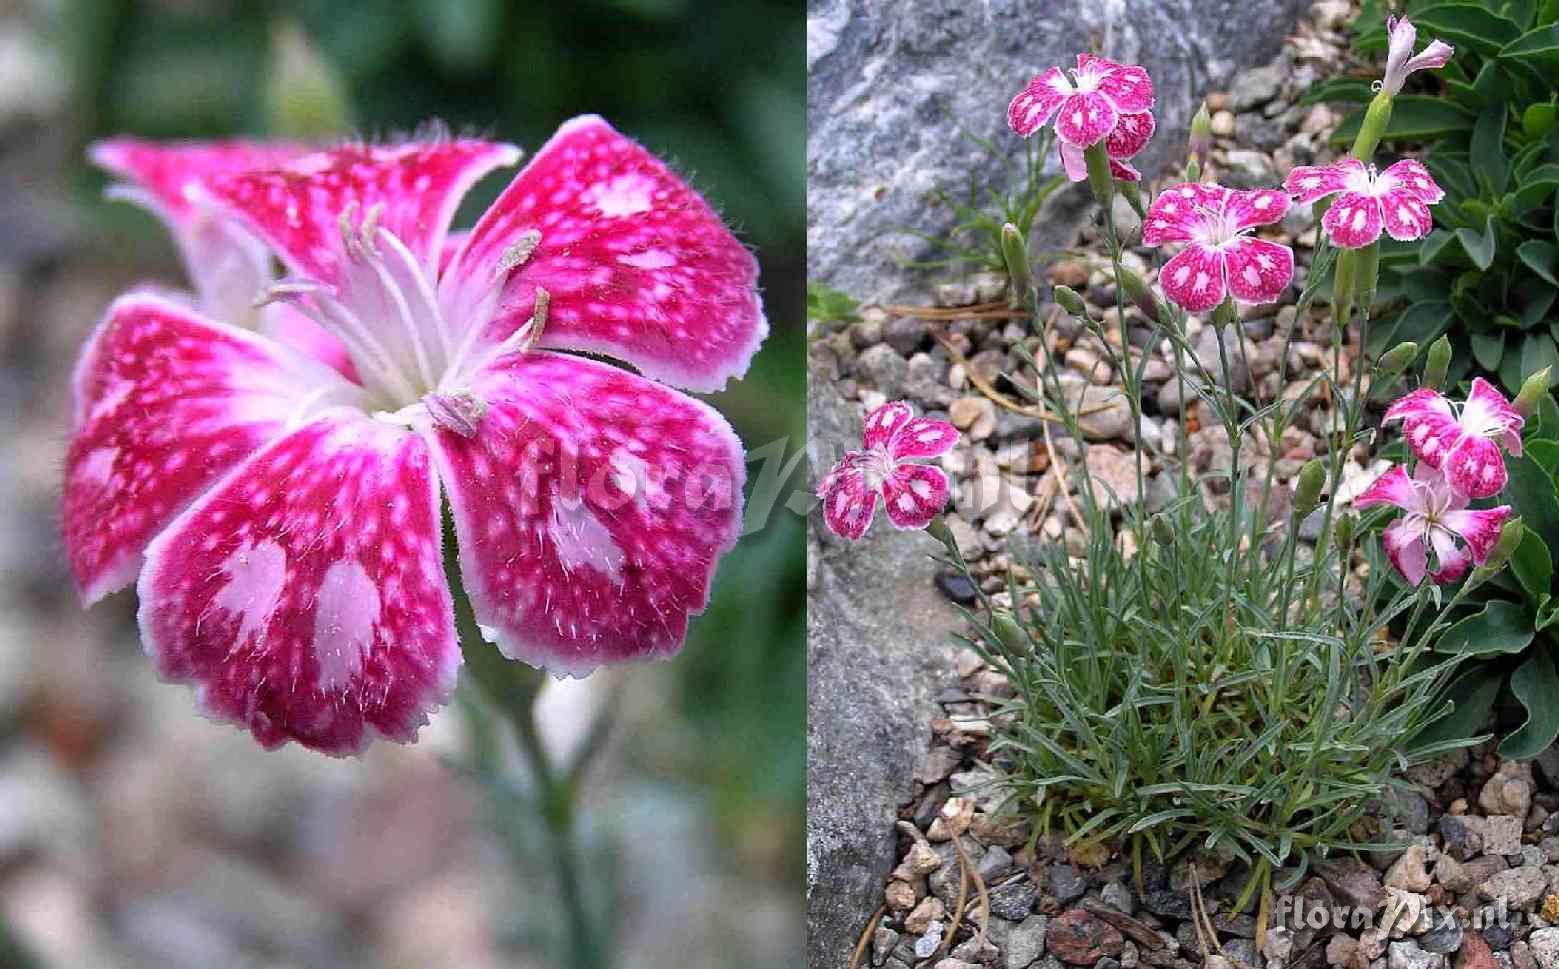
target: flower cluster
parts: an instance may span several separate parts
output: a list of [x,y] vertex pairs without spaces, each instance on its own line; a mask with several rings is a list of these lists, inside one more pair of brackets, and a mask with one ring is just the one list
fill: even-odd
[[946,505],[949,494],[948,478],[941,469],[917,463],[913,460],[936,457],[952,449],[960,434],[950,422],[916,417],[905,402],[889,402],[875,409],[865,418],[863,449],[848,451],[820,482],[817,492],[828,528],[841,537],[855,541],[863,537],[871,524],[879,496],[893,525],[901,529],[924,529]]
[[1055,66],[1034,77],[1025,89],[1014,97],[1008,107],[1008,124],[1019,136],[1028,137],[1053,118],[1061,162],[1071,181],[1081,181],[1087,178],[1083,150],[1104,141],[1113,177],[1123,181],[1140,181],[1140,173],[1126,162],[1144,148],[1155,131],[1153,85],[1142,66],[1121,64],[1087,53],[1077,55],[1077,66],[1070,76]]
[[[1493,497],[1503,489],[1508,479],[1501,448],[1518,457],[1522,452],[1520,432],[1525,419],[1488,381],[1476,378],[1466,402],[1458,408],[1438,392],[1424,387],[1406,395],[1387,408],[1386,422],[1402,421],[1405,438],[1418,463],[1411,475],[1402,464],[1390,468],[1354,501],[1359,508],[1389,503],[1405,513],[1385,529],[1383,537],[1389,560],[1413,586],[1427,576],[1437,583],[1455,582],[1466,572],[1470,561],[1482,565],[1493,549],[1511,509],[1506,505],[1487,509],[1468,509],[1469,500]],[[1429,568],[1429,550],[1434,550],[1435,568]]]
[[[674,387],[708,391],[743,373],[766,332],[753,257],[700,197],[655,157],[593,115],[564,124],[466,233],[449,227],[462,195],[482,176],[521,157],[510,144],[444,138],[316,151],[296,145],[103,143],[93,155],[171,225],[198,292],[192,297],[141,289],[117,299],[84,349],[74,376],[75,421],[65,469],[63,523],[69,561],[86,604],[136,582],[143,644],[163,677],[192,684],[205,713],[245,726],[267,748],[292,740],[332,754],[356,752],[374,735],[407,742],[450,693],[461,658],[445,564],[444,507],[458,539],[458,572],[483,632],[508,658],[578,676],[603,663],[675,653],[691,616],[705,608],[714,566],[739,535],[745,466],[742,445],[719,413]],[[569,351],[588,351],[631,363],[644,376]],[[273,254],[289,275],[273,279]]]

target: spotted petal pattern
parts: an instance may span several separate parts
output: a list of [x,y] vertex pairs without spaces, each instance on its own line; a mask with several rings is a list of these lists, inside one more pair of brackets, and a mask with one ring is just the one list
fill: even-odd
[[1399,161],[1386,168],[1381,174],[1381,179],[1386,180],[1388,185],[1399,186],[1414,195],[1425,203],[1432,204],[1439,202],[1445,195],[1444,190],[1437,184],[1428,170],[1419,160],[1408,158]]
[[850,451],[830,471],[819,484],[818,491],[826,525],[836,534],[851,541],[861,539],[869,528],[874,516],[878,490],[868,484],[866,478],[866,458],[864,452]]
[[1013,98],[1008,107],[1008,123],[1010,128],[1020,136],[1029,137],[1047,122],[1073,90],[1071,83],[1059,67],[1052,67],[1031,79],[1028,85]]
[[1125,159],[1133,157],[1141,151],[1151,139],[1157,125],[1151,112],[1143,111],[1137,113],[1121,114],[1106,139],[1107,154],[1113,159]]
[[1360,248],[1375,242],[1381,233],[1383,221],[1380,200],[1368,194],[1349,191],[1340,195],[1327,211],[1322,221],[1324,228],[1335,245],[1345,248]]
[[1219,249],[1192,242],[1167,262],[1160,271],[1159,280],[1166,297],[1190,313],[1199,313],[1212,309],[1224,300],[1226,293],[1224,274],[1224,255]]
[[1385,192],[1380,198],[1379,203],[1382,211],[1384,228],[1395,240],[1404,241],[1415,240],[1427,235],[1434,225],[1427,203],[1415,193],[1404,188],[1397,188]]
[[1310,204],[1326,196],[1345,190],[1351,181],[1363,177],[1365,173],[1365,165],[1356,159],[1348,158],[1327,166],[1294,166],[1284,179],[1284,190],[1300,204]]
[[1073,93],[1063,103],[1057,113],[1054,126],[1058,137],[1080,148],[1087,148],[1105,138],[1115,125],[1119,114],[1110,99],[1099,91]]
[[1250,304],[1275,302],[1291,282],[1294,271],[1294,255],[1291,248],[1271,241],[1249,237],[1239,237],[1224,245],[1224,262],[1229,290],[1236,300]]
[[1124,114],[1144,112],[1153,107],[1155,99],[1151,78],[1141,66],[1120,64],[1095,55],[1084,53],[1077,56],[1079,76],[1098,76],[1098,89],[1109,97],[1119,112]]
[[1440,468],[1445,453],[1461,434],[1452,405],[1441,393],[1429,388],[1419,388],[1400,398],[1388,407],[1383,419],[1386,423],[1402,419],[1404,438],[1415,455],[1432,468]]
[[489,403],[476,435],[468,438],[444,429],[428,432],[438,466],[449,491],[459,545],[461,571],[478,622],[491,630],[503,655],[564,675],[583,675],[605,662],[667,657],[681,647],[689,617],[704,610],[715,564],[739,537],[745,471],[740,442],[720,415],[696,400],[617,368],[577,357],[537,351],[503,357],[482,374],[474,390]]
[[278,345],[250,333],[209,320],[168,299],[134,293],[115,301],[83,354],[74,378],[76,428],[66,460],[63,516],[65,544],[78,589],[87,605],[133,581],[147,543],[216,479],[278,433],[293,419],[306,389],[333,387],[342,399],[350,399],[354,389],[322,366],[294,357]]
[[941,469],[925,465],[907,464],[899,466],[882,484],[882,493],[887,514],[892,524],[901,529],[923,529],[944,509],[950,496],[947,476]]
[[946,421],[922,417],[906,423],[894,436],[889,446],[890,455],[896,461],[911,459],[936,457],[949,451],[957,442],[959,433],[954,425]]
[[1162,245],[1168,243],[1190,241],[1209,213],[1220,212],[1230,191],[1219,186],[1202,183],[1182,183],[1165,188],[1154,200],[1149,209],[1143,225],[1142,240],[1145,245]]
[[886,447],[893,440],[900,430],[910,423],[914,418],[913,410],[908,404],[901,401],[891,401],[880,406],[867,415],[864,422],[864,444],[866,448]]
[[1287,212],[1290,202],[1285,193],[1270,188],[1244,191],[1230,191],[1225,201],[1223,212],[1236,231],[1279,222]]
[[151,544],[138,588],[144,646],[165,678],[193,684],[206,714],[245,727],[268,749],[292,741],[334,755],[356,753],[375,733],[396,741],[411,742],[431,711],[448,699],[461,660],[442,560],[438,485],[420,437],[349,410],[322,415],[259,452],[187,511]]

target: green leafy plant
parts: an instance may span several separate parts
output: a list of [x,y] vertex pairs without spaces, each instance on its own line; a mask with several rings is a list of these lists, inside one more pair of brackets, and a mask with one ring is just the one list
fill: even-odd
[[[1411,0],[1397,6],[1423,33],[1455,44],[1456,56],[1440,73],[1417,75],[1415,82],[1436,87],[1398,95],[1381,140],[1395,146],[1422,145],[1422,158],[1447,194],[1432,210],[1437,228],[1419,243],[1382,243],[1374,350],[1407,339],[1424,346],[1441,334],[1449,334],[1457,351],[1453,382],[1472,372],[1484,372],[1514,394],[1525,375],[1559,362],[1559,315],[1553,311],[1559,288],[1559,204],[1559,135],[1554,78],[1559,70],[1559,4],[1551,0],[1508,0],[1486,3]],[[1386,6],[1379,0],[1366,0],[1354,25],[1356,53],[1373,57],[1386,51]],[[1370,100],[1370,82],[1350,76],[1322,84],[1307,94],[1306,102]],[[1366,111],[1361,107],[1345,120],[1331,138],[1338,145],[1355,138]]]
[[859,302],[841,291],[834,289],[823,284],[809,281],[807,285],[806,317],[809,324],[841,322],[852,322],[859,319]]

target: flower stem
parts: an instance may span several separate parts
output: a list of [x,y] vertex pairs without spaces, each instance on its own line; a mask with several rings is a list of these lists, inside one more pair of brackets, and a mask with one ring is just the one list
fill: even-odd
[[576,797],[583,759],[565,771],[554,765],[537,728],[534,706],[546,679],[543,672],[519,662],[509,660],[482,636],[460,574],[452,517],[446,505],[444,516],[445,566],[467,676],[475,680],[491,705],[513,725],[519,746],[534,777],[537,793],[537,807],[544,824],[566,919],[569,946],[563,964],[574,969],[604,969],[611,964],[606,949],[606,934],[597,928],[583,890],[581,862],[575,841]]

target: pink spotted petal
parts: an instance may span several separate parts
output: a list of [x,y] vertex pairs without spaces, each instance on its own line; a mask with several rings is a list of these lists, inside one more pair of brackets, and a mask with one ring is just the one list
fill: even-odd
[[1392,238],[1402,241],[1412,241],[1427,235],[1434,225],[1427,204],[1418,196],[1404,188],[1395,188],[1382,193],[1380,201],[1385,228]]
[[225,472],[282,431],[307,393],[332,388],[349,399],[353,388],[324,367],[291,354],[271,340],[207,319],[170,300],[147,294],[134,294],[117,299],[85,349],[75,374],[76,418],[64,473],[63,529],[67,553],[81,598],[88,605],[130,583],[139,570],[145,545],[168,523]]
[[1219,249],[1192,242],[1164,265],[1159,274],[1160,285],[1167,297],[1188,312],[1199,313],[1212,309],[1222,302],[1226,293],[1224,274],[1224,255]]
[[1398,518],[1385,528],[1382,539],[1388,559],[1401,575],[1413,586],[1419,585],[1427,573],[1428,557],[1422,531],[1409,525],[1405,518]]
[[1508,474],[1499,445],[1492,439],[1464,433],[1450,444],[1439,465],[1452,489],[1459,494],[1474,499],[1490,497],[1502,491],[1508,480]]
[[735,544],[740,530],[745,469],[742,446],[722,416],[699,401],[627,371],[583,358],[545,351],[504,356],[478,375],[473,391],[489,404],[471,438],[443,429],[427,432],[448,491],[459,541],[461,571],[479,623],[492,629],[503,655],[564,675],[584,675],[601,664],[671,656],[682,646],[689,617],[704,610],[717,561]]
[[1155,131],[1156,123],[1151,112],[1144,111],[1136,113],[1121,114],[1106,139],[1107,154],[1113,159],[1128,159],[1139,153],[1147,144]]
[[1355,498],[1353,504],[1360,509],[1386,504],[1410,511],[1422,510],[1424,504],[1423,499],[1403,465],[1394,465],[1380,476],[1362,493]]
[[1428,388],[1419,388],[1394,402],[1386,411],[1383,421],[1403,420],[1403,437],[1415,455],[1432,468],[1440,468],[1445,452],[1462,434],[1449,401],[1438,392]]
[[1383,220],[1380,200],[1363,192],[1345,192],[1336,199],[1323,217],[1323,226],[1334,244],[1343,248],[1360,248],[1376,241],[1381,233]]
[[1525,419],[1507,398],[1487,380],[1479,376],[1473,380],[1467,401],[1463,408],[1460,420],[1463,429],[1469,433],[1492,438],[1502,438],[1513,431],[1518,446],[1511,452],[1519,456],[1519,432],[1524,425]]
[[913,410],[906,402],[894,401],[883,404],[871,412],[863,422],[863,443],[866,448],[886,447],[898,432],[914,418]]
[[[514,332],[531,316],[538,286],[550,293],[550,310],[541,339],[545,346],[602,353],[630,362],[649,377],[700,391],[719,390],[730,377],[742,375],[768,330],[756,289],[757,263],[706,202],[662,162],[596,116],[584,116],[565,123],[482,217],[440,286],[446,317],[454,329],[482,327],[470,337],[478,346],[492,346]],[[540,231],[540,244],[528,260],[508,277],[495,315],[487,312],[495,269],[506,250],[528,231]]]
[[829,472],[819,484],[818,493],[827,527],[837,535],[852,541],[861,539],[869,528],[874,515],[878,492],[869,486],[866,480],[867,457],[864,451],[850,451]]
[[1445,528],[1432,526],[1429,531],[1429,540],[1434,549],[1438,567],[1428,573],[1433,582],[1443,584],[1455,582],[1464,575],[1470,564],[1469,554],[1457,542],[1454,534]]
[[1381,173],[1380,180],[1407,190],[1426,203],[1431,204],[1439,202],[1444,196],[1444,190],[1437,184],[1428,170],[1419,160],[1409,158],[1400,160],[1388,167]]
[[894,460],[937,457],[952,449],[959,439],[959,432],[951,422],[922,417],[912,420],[900,430],[891,443],[890,454]]
[[1104,139],[1115,126],[1119,113],[1108,96],[1099,91],[1072,94],[1062,104],[1056,115],[1054,126],[1059,137],[1077,147],[1086,149]]
[[1360,179],[1365,173],[1365,166],[1356,159],[1348,158],[1327,166],[1295,166],[1284,179],[1284,190],[1300,204],[1310,204],[1324,197],[1347,189],[1350,181]]
[[1109,162],[1112,178],[1117,181],[1128,182],[1140,182],[1142,178],[1140,171],[1126,161],[1111,158]]
[[895,526],[901,529],[923,529],[946,507],[949,495],[948,477],[941,469],[927,465],[907,464],[898,467],[883,483],[882,492],[888,517]]
[[308,155],[276,169],[247,172],[214,179],[209,191],[271,246],[295,274],[331,284],[340,280],[342,258],[341,217],[350,211],[354,226],[377,211],[376,225],[395,234],[431,277],[456,208],[468,188],[494,168],[515,164],[521,153],[511,145],[462,139],[440,142],[415,142],[391,146],[354,145]]
[[1500,538],[1501,531],[1512,510],[1508,505],[1488,509],[1474,510],[1464,509],[1447,512],[1443,517],[1444,526],[1465,541],[1470,549],[1475,563],[1481,565],[1485,563]]
[[1028,85],[1013,98],[1008,107],[1008,121],[1010,129],[1024,137],[1029,137],[1042,126],[1073,91],[1072,85],[1059,67],[1052,67],[1031,79]]
[[1279,222],[1287,212],[1290,204],[1288,196],[1283,192],[1270,189],[1259,189],[1244,191],[1230,191],[1225,204],[1224,212],[1226,218],[1232,219],[1232,229],[1239,230]]
[[1216,185],[1197,183],[1184,183],[1167,187],[1154,199],[1145,218],[1142,237],[1144,245],[1160,245],[1168,243],[1190,241],[1198,229],[1214,214],[1222,211],[1230,191]]
[[1288,246],[1247,236],[1234,239],[1223,248],[1229,291],[1240,302],[1252,304],[1275,302],[1292,280],[1294,269],[1294,253]]
[[143,644],[164,678],[194,685],[202,712],[245,728],[267,749],[292,741],[335,756],[359,752],[374,735],[408,743],[454,687],[460,659],[442,560],[439,488],[423,440],[414,434],[349,410],[335,410],[297,429],[257,453],[174,522],[151,545],[138,587]]
[[177,142],[153,142],[130,138],[117,138],[93,144],[89,152],[94,163],[144,190],[177,225],[201,216],[198,188],[216,178],[256,169],[273,168],[307,152],[307,146],[282,142],[243,141]]
[[1078,72],[1080,77],[1091,75],[1098,75],[1098,89],[1110,98],[1119,112],[1124,114],[1144,112],[1152,108],[1155,101],[1152,81],[1145,69],[1136,65],[1124,65],[1089,54],[1079,54],[1078,59]]

